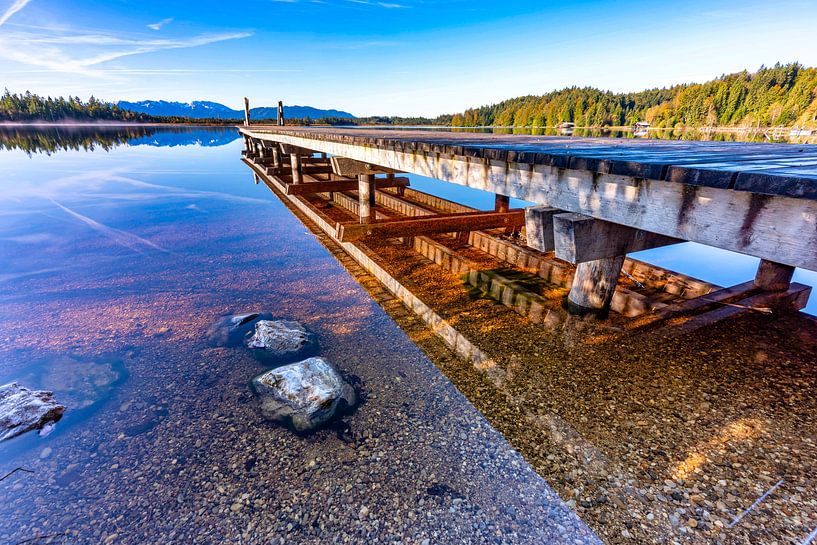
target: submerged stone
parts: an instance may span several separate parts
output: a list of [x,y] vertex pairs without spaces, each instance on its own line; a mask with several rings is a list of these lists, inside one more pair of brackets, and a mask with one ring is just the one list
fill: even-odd
[[62,417],[65,407],[54,400],[52,392],[44,391],[33,391],[20,386],[16,383],[11,383],[0,386],[0,442],[34,429],[41,429],[48,424],[57,421]]
[[249,333],[252,332],[256,321],[269,316],[256,312],[224,316],[211,326],[207,333],[208,337],[208,341],[211,346],[238,346],[242,344]]
[[315,338],[306,328],[296,321],[286,320],[260,320],[255,323],[255,331],[247,340],[247,346],[257,350],[264,355],[279,358],[296,357],[301,356],[311,349],[315,347]]
[[355,405],[357,397],[353,387],[348,384],[326,359],[314,356],[303,361],[283,366],[266,372],[253,379],[253,386],[261,401],[261,412],[265,418],[287,425],[299,432],[310,431],[329,421],[337,414]]

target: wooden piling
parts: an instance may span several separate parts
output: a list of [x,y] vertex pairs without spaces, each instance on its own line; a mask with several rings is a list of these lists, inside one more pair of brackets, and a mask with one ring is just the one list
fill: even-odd
[[302,171],[301,158],[299,153],[291,153],[290,157],[292,176],[292,184],[298,184],[302,182]]
[[507,196],[499,194],[495,194],[495,203],[494,210],[497,212],[507,212],[510,208],[510,198]]
[[527,243],[528,246],[542,252],[551,252],[555,249],[554,241],[553,216],[561,212],[560,210],[545,205],[525,208],[525,228]]
[[761,259],[754,281],[755,286],[765,291],[780,291],[787,290],[791,284],[792,279],[795,267],[774,262],[769,260]]
[[246,97],[244,97],[245,113],[244,126],[249,126],[250,124],[250,114],[249,99]]
[[373,209],[375,205],[375,176],[370,174],[360,174],[358,177],[358,190],[360,223],[370,223],[373,219]]
[[607,316],[616,287],[618,279],[625,257],[625,255],[585,262],[578,264],[571,289],[568,295],[566,303],[567,309],[571,314],[582,315],[592,314],[602,318]]
[[279,100],[278,104],[277,115],[277,125],[282,127],[285,123],[284,122],[284,115],[283,102]]

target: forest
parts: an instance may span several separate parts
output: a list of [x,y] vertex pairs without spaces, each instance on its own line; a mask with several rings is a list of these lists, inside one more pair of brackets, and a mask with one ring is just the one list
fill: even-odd
[[763,127],[784,126],[817,127],[817,68],[807,68],[796,62],[761,68],[755,72],[746,71],[725,75],[705,83],[676,85],[668,88],[654,89],[631,93],[614,93],[587,87],[572,87],[537,96],[527,96],[510,99],[493,105],[470,109],[451,116],[451,125],[467,127],[481,126],[553,127],[569,121],[581,127],[628,126],[643,120],[655,127]]
[[113,104],[99,100],[92,96],[86,102],[77,97],[62,98],[43,97],[29,92],[18,94],[12,94],[7,88],[0,99],[0,121],[16,122],[35,121],[112,121],[135,122],[148,122],[154,120],[150,116],[121,109]]
[[[735,127],[757,128],[798,126],[804,128],[817,128],[817,68],[807,68],[798,63],[789,63],[726,75],[705,83],[680,85],[631,93],[615,93],[588,87],[573,87],[535,96],[520,97],[450,115],[443,115],[436,118],[380,116],[352,119],[287,119],[287,124],[320,125],[437,125],[461,127],[495,126],[514,127],[554,127],[564,122],[571,122],[580,127],[628,126],[640,121],[646,121],[654,127],[676,128]],[[191,119],[180,117],[157,117],[122,109],[114,104],[91,97],[85,102],[78,97],[61,98],[44,97],[30,93],[14,94],[6,90],[0,99],[0,122],[53,121],[104,121],[215,124],[231,124],[235,122],[221,119]]]

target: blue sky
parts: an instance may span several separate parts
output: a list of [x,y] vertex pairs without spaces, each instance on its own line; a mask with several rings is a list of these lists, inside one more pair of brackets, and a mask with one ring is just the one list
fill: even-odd
[[13,91],[30,90],[41,94],[95,96],[109,100],[214,100],[239,109],[246,94],[253,105],[294,104],[343,109],[358,115],[437,115],[527,94],[539,94],[574,84],[623,91],[710,79],[723,73],[794,60],[817,66],[817,2],[810,0],[753,1],[599,1],[367,0],[272,0],[239,2],[123,0],[0,0],[0,83]]

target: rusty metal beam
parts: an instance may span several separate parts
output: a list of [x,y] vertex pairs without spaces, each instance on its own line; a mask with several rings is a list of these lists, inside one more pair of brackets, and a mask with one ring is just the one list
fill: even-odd
[[[358,190],[358,180],[338,180],[336,181],[322,181],[306,182],[295,185],[287,185],[286,190],[286,195],[302,195],[333,192]],[[408,177],[396,177],[389,179],[380,179],[376,180],[376,185],[377,189],[396,187],[406,187],[410,184]]]
[[345,242],[354,241],[369,237],[393,238],[398,237],[407,237],[426,234],[454,232],[469,230],[516,227],[524,225],[524,210],[514,210],[507,212],[485,212],[450,214],[423,217],[382,220],[367,224],[339,224],[337,236],[340,241]]

